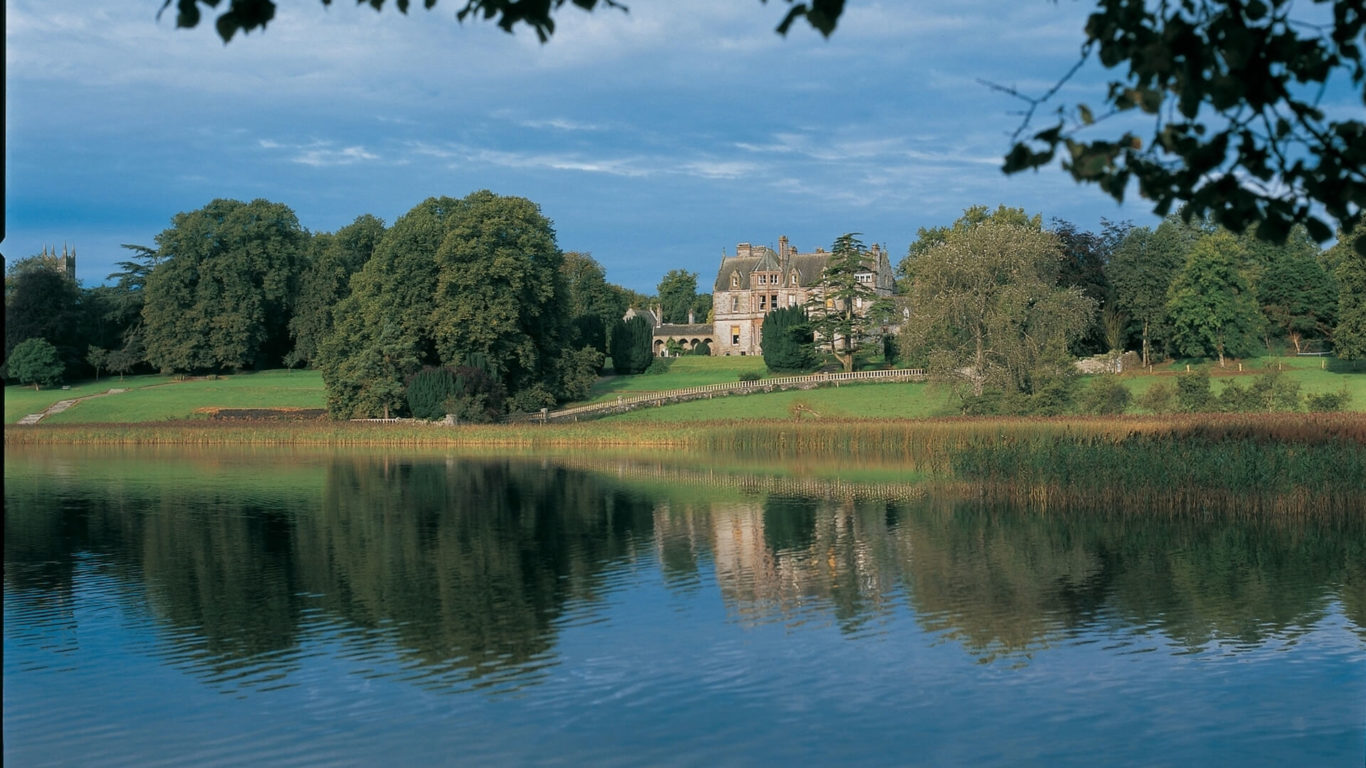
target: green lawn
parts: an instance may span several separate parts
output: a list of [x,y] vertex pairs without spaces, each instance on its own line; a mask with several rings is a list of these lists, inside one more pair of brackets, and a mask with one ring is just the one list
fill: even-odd
[[[199,408],[323,408],[326,401],[319,372],[278,370],[182,381],[165,376],[109,378],[72,385],[70,389],[34,389],[15,386],[5,388],[5,422],[10,425],[26,414],[39,412],[57,401],[107,392],[110,388],[127,389],[122,393],[84,401],[43,421],[54,424],[151,422],[191,417]],[[799,410],[807,418],[921,418],[956,414],[956,400],[946,387],[912,383],[862,383],[808,390],[724,396],[659,407],[647,407],[609,418],[614,421],[674,423],[757,418],[791,419]],[[1339,392],[1345,388],[1351,395],[1349,411],[1366,411],[1366,368],[1324,358],[1270,357],[1244,361],[1242,376],[1238,376],[1236,364],[1221,370],[1217,365],[1198,364],[1213,371],[1213,392],[1217,395],[1231,379],[1246,384],[1270,368],[1282,366],[1285,375],[1301,383],[1301,394]],[[601,379],[594,387],[589,401],[613,400],[617,395],[670,390],[738,380],[740,373],[767,373],[761,357],[687,357],[674,358],[665,373]],[[1184,361],[1159,367],[1152,373],[1127,373],[1119,379],[1137,396],[1159,381],[1171,381],[1186,368]]]
[[317,371],[283,371],[277,370],[180,381],[167,376],[128,377],[124,382],[106,378],[98,384],[91,383],[72,386],[70,390],[25,391],[15,387],[6,387],[6,423],[13,423],[26,414],[40,411],[59,400],[104,392],[111,388],[126,388],[126,392],[83,401],[63,412],[44,419],[43,423],[62,424],[87,423],[128,423],[188,418],[199,408],[322,408],[326,402],[320,375]]
[[611,400],[620,395],[663,391],[737,381],[742,373],[756,373],[767,377],[768,372],[762,357],[754,356],[707,357],[699,356],[683,356],[666,359],[667,371],[660,373],[649,373],[630,376],[617,376],[601,379],[592,387],[587,403]]
[[716,420],[767,419],[795,418],[799,410],[804,418],[863,418],[878,419],[923,418],[955,414],[955,399],[947,388],[921,383],[859,383],[805,390],[791,390],[779,392],[724,396],[657,407],[645,407],[604,419],[625,422],[690,422]]
[[[1285,377],[1300,382],[1300,395],[1336,393],[1345,389],[1352,396],[1347,409],[1353,411],[1366,411],[1366,367],[1325,357],[1267,357],[1241,360],[1241,372],[1238,363],[1231,363],[1222,368],[1215,362],[1191,362],[1190,370],[1205,370],[1211,373],[1211,390],[1217,397],[1229,381],[1236,381],[1242,386],[1246,386],[1258,376],[1272,370],[1280,370]],[[1155,366],[1152,374],[1142,373],[1131,373],[1122,375],[1121,379],[1136,399],[1157,383],[1164,381],[1175,387],[1175,376],[1185,372],[1188,365],[1184,362],[1174,362],[1166,365]],[[1130,411],[1136,413],[1146,412],[1136,407],[1131,407]]]
[[172,382],[172,377],[161,375],[148,376],[129,376],[121,381],[116,377],[102,377],[98,382],[88,381],[71,385],[68,389],[52,388],[35,391],[32,387],[7,386],[4,391],[6,424],[13,424],[26,415],[40,412],[62,400],[93,395],[105,392],[112,388],[135,389]]

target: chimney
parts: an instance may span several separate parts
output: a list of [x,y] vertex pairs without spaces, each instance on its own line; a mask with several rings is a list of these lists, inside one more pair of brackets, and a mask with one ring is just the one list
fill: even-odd
[[663,323],[662,308],[662,304],[657,304],[655,307],[655,311],[656,327],[660,327]]

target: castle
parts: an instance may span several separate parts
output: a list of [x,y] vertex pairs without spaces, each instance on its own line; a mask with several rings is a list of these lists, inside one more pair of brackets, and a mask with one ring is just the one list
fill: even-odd
[[[713,287],[713,318],[710,325],[693,324],[679,325],[656,323],[652,347],[656,356],[665,354],[670,341],[675,342],[686,352],[707,341],[712,356],[761,355],[763,317],[774,308],[804,305],[822,290],[821,279],[832,254],[819,248],[813,252],[801,253],[782,235],[777,249],[745,243],[738,244],[734,256],[723,255]],[[894,280],[892,268],[886,251],[875,243],[856,278],[872,288],[872,298],[892,296]],[[868,309],[865,305],[855,307],[856,311]]]
[[54,245],[49,252],[48,246],[44,246],[42,252],[36,256],[39,261],[55,271],[66,276],[71,282],[76,282],[76,251],[73,245],[69,250],[65,243],[59,257]]

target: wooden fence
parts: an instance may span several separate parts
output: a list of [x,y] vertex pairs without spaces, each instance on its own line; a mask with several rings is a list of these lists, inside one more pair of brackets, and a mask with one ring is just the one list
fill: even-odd
[[552,421],[576,420],[624,412],[646,405],[659,405],[713,397],[717,395],[745,394],[795,388],[807,388],[829,385],[838,385],[843,382],[886,381],[923,381],[926,377],[925,371],[920,369],[892,369],[851,372],[825,373],[809,375],[768,378],[752,381],[741,381],[721,383],[689,388],[624,396],[618,396],[615,400],[522,416],[520,420],[544,423]]

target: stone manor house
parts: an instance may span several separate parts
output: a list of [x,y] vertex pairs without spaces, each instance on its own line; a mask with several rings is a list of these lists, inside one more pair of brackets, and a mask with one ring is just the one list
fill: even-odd
[[[734,256],[723,255],[713,287],[713,321],[709,324],[662,324],[657,313],[632,311],[644,315],[654,323],[653,350],[656,356],[665,355],[670,341],[677,341],[686,353],[704,341],[708,341],[712,356],[761,354],[763,316],[775,308],[803,305],[822,292],[821,277],[832,255],[820,248],[808,253],[801,253],[782,235],[776,252],[770,247],[739,243]],[[893,272],[887,253],[875,243],[856,278],[872,288],[872,298],[889,297],[893,291]],[[871,300],[854,309],[866,311]]]

